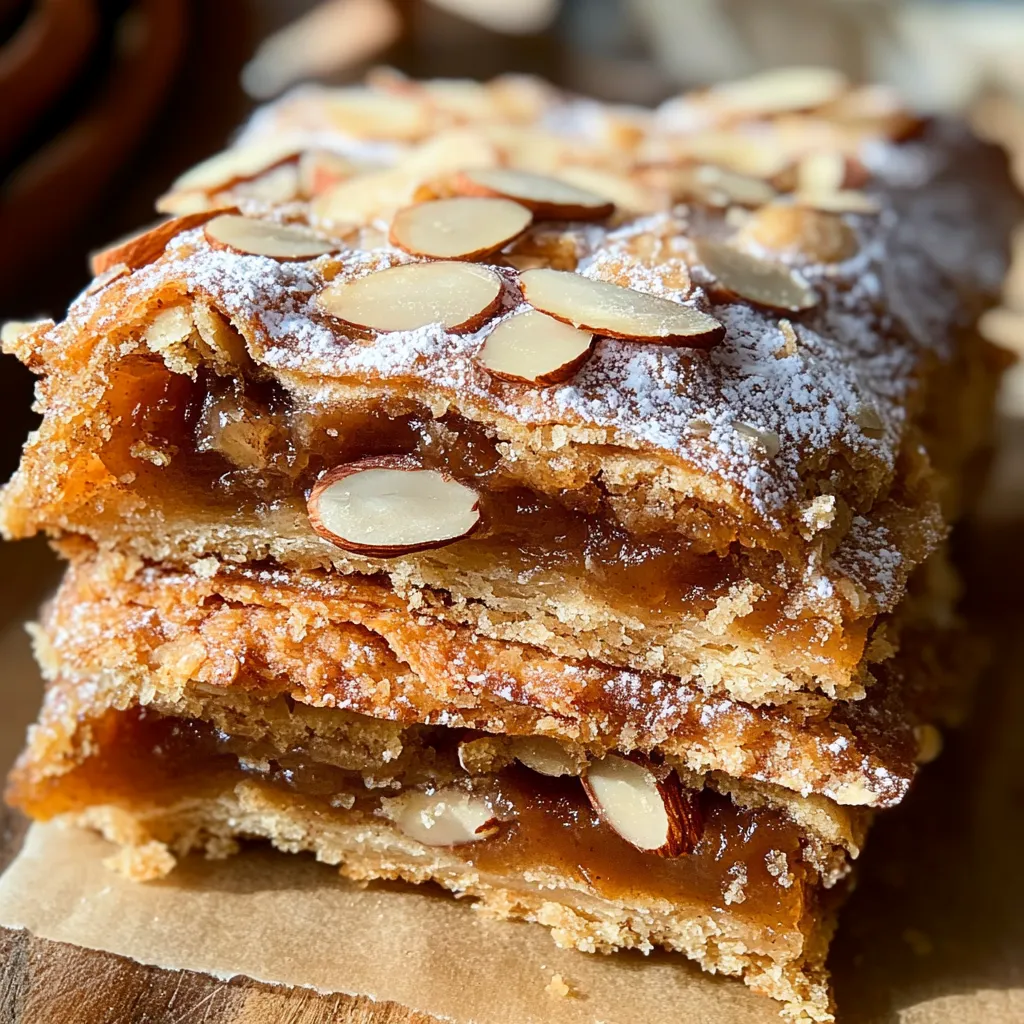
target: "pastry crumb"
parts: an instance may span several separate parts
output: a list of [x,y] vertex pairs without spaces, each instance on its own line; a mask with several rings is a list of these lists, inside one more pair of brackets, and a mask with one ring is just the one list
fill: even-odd
[[175,866],[177,860],[165,844],[158,841],[153,840],[141,845],[124,847],[117,853],[103,860],[104,866],[117,872],[129,880],[138,882],[156,880],[167,876]]
[[545,987],[545,991],[553,997],[561,999],[572,998],[575,994],[572,987],[568,984],[560,973],[554,973]]

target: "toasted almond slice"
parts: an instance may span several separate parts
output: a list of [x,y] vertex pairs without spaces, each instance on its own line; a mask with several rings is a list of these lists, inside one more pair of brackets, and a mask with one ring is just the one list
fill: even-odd
[[97,293],[105,288],[109,284],[120,277],[130,273],[130,269],[126,263],[115,263],[109,267],[95,278],[85,289],[85,294],[90,296]]
[[275,205],[290,202],[299,197],[299,171],[296,163],[284,163],[266,172],[255,178],[239,182],[231,187],[230,192],[233,199],[250,199],[266,205]]
[[419,181],[417,177],[396,168],[367,172],[341,181],[314,198],[310,204],[310,215],[315,222],[353,226],[367,224],[379,217],[390,217],[394,211],[410,201]]
[[299,188],[304,197],[311,198],[321,195],[337,184],[360,173],[362,169],[352,161],[341,155],[325,150],[309,150],[300,155],[298,167]]
[[232,147],[214,155],[182,174],[171,186],[171,193],[200,191],[209,193],[223,190],[238,181],[252,179],[279,165],[296,159],[302,148],[293,141],[283,140],[264,140]]
[[708,347],[722,338],[725,329],[719,321],[691,307],[656,296],[607,282],[590,279],[571,272],[543,269],[523,271],[520,281],[525,298],[536,309],[566,323],[593,333],[621,339],[683,346]]
[[457,846],[484,840],[494,835],[501,826],[489,801],[481,796],[453,788],[446,788],[433,793],[411,790],[396,797],[382,799],[382,810],[404,834],[426,846],[436,847]]
[[424,469],[408,457],[385,456],[369,458],[335,467],[321,477],[310,492],[307,507],[310,523],[319,535],[346,550],[376,558],[391,558],[447,545],[472,533],[480,523],[477,492],[439,471]]
[[532,220],[532,214],[527,208],[513,201],[497,198],[463,197],[459,196],[420,203],[399,211],[392,221],[389,238],[392,244],[414,255],[438,259],[475,259],[495,252],[523,232]]
[[513,316],[499,323],[488,336],[476,357],[477,363],[493,376],[505,380],[543,387],[566,381],[580,369],[592,352],[594,341],[592,333],[579,330],[563,322],[532,309]]
[[537,219],[578,220],[594,220],[606,217],[614,211],[614,204],[598,194],[554,178],[519,170],[503,168],[485,168],[460,173],[455,180],[455,189],[468,195],[496,196],[513,200],[531,210]]
[[330,90],[323,101],[324,115],[336,132],[362,139],[413,141],[420,139],[429,133],[432,122],[428,105],[419,97],[374,91],[360,85]]
[[758,207],[774,199],[777,193],[773,187],[762,179],[709,165],[703,165],[693,169],[690,184],[690,194],[709,205],[722,207],[733,205],[748,207]]
[[816,193],[802,192],[794,194],[793,201],[798,205],[827,212],[842,213],[875,214],[881,211],[881,205],[872,197],[860,191],[846,189],[837,191]]
[[698,809],[686,796],[676,775],[668,772],[661,781],[648,766],[638,761],[613,753],[590,763],[583,777],[584,788],[591,803],[603,820],[625,840],[638,849],[667,857],[674,857],[693,852],[703,831]]
[[542,775],[554,777],[579,775],[586,764],[583,757],[573,755],[564,744],[550,737],[538,736],[523,736],[513,738],[511,742],[511,750],[515,758],[528,768]]
[[105,249],[93,254],[90,259],[90,269],[96,277],[118,264],[123,264],[134,270],[153,262],[160,257],[170,240],[179,234],[205,223],[214,217],[227,212],[237,212],[237,208],[225,208],[221,207],[185,215],[161,222],[145,232],[120,241]]
[[666,209],[669,204],[664,193],[626,175],[596,167],[574,165],[559,168],[558,177],[570,184],[598,195],[613,203],[619,210],[637,213],[652,213]]
[[695,160],[746,176],[767,180],[772,179],[784,172],[791,162],[791,157],[774,134],[743,134],[733,131],[712,130],[685,137],[678,142],[676,157]]
[[739,80],[715,86],[708,91],[705,98],[718,110],[733,116],[767,116],[816,108],[834,101],[848,89],[848,81],[841,72],[830,68],[806,66],[793,66],[773,69]]
[[204,228],[204,234],[212,246],[221,249],[228,249],[245,254],[269,257],[281,261],[304,261],[338,250],[339,244],[324,239],[305,228],[237,215],[225,214],[210,220]]
[[406,331],[437,323],[454,332],[472,331],[482,325],[498,308],[502,287],[501,277],[493,271],[470,263],[439,261],[396,266],[349,281],[334,281],[322,291],[317,301],[326,312],[351,325],[383,332]]
[[783,265],[762,259],[724,243],[708,240],[700,240],[695,243],[697,254],[703,264],[727,293],[771,309],[793,312],[797,312],[813,307],[818,301],[818,295],[798,273]]
[[812,194],[828,194],[841,190],[847,182],[847,158],[843,153],[833,150],[822,150],[802,157],[796,167],[796,191]]
[[837,263],[849,258],[857,251],[857,238],[852,229],[838,215],[804,207],[774,202],[753,212],[735,237],[740,244],[758,246],[767,250],[799,258],[809,263]]

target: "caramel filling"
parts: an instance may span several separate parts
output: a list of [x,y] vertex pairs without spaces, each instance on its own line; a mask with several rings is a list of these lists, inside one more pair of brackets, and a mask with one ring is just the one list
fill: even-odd
[[[737,547],[722,554],[702,550],[678,533],[634,534],[625,529],[597,488],[559,491],[556,497],[528,488],[481,427],[453,414],[436,420],[424,409],[298,410],[274,387],[251,382],[245,385],[204,373],[197,382],[170,372],[154,358],[138,357],[121,364],[110,398],[123,423],[101,454],[106,466],[118,478],[130,473],[133,490],[162,507],[172,500],[199,516],[256,517],[271,510],[289,510],[302,520],[308,491],[324,470],[374,455],[413,455],[427,469],[441,469],[480,494],[482,529],[444,549],[444,559],[462,571],[492,575],[495,564],[507,570],[516,592],[564,594],[567,588],[594,596],[623,615],[671,625],[688,616],[700,619],[735,585],[750,582],[761,588],[755,611],[733,622],[730,631],[777,648],[776,657],[799,649],[818,661],[852,670],[863,654],[867,625],[822,629],[819,619],[785,617],[779,555]],[[165,452],[169,458],[146,458],[146,452]]]
[[[739,808],[726,797],[707,789],[697,796],[704,822],[702,836],[692,853],[670,859],[632,847],[595,813],[576,777],[550,778],[513,764],[492,775],[470,776],[458,768],[455,753],[461,730],[421,728],[424,744],[417,756],[415,774],[402,779],[409,788],[432,791],[431,774],[443,773],[444,781],[485,797],[501,820],[499,830],[485,839],[449,848],[453,854],[482,871],[504,878],[549,874],[569,879],[601,898],[648,904],[657,901],[729,912],[753,923],[772,942],[801,927],[815,900],[815,875],[803,862],[799,829],[779,810]],[[396,788],[368,789],[360,773],[315,761],[301,751],[271,757],[263,746],[221,734],[204,721],[166,717],[142,708],[110,713],[93,725],[96,751],[67,774],[9,794],[33,815],[44,818],[96,804],[110,803],[131,808],[170,804],[179,799],[212,798],[247,778],[296,795],[325,815],[341,822],[373,820],[384,824],[381,798],[394,798]]]

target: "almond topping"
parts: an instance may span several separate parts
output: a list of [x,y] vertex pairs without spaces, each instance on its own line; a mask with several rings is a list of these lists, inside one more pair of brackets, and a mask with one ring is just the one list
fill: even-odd
[[720,340],[725,329],[719,321],[691,307],[657,296],[607,282],[590,279],[571,272],[545,269],[523,271],[520,281],[525,298],[535,308],[557,319],[588,331],[616,338],[672,345],[707,347]]
[[875,214],[880,212],[881,206],[874,198],[860,191],[846,189],[832,192],[801,192],[794,194],[793,201],[799,205],[822,211],[838,213]]
[[737,297],[771,309],[793,312],[809,309],[818,302],[818,295],[796,272],[781,264],[764,260],[726,244],[709,240],[695,242],[698,257],[729,297]]
[[435,847],[458,846],[487,839],[498,831],[500,824],[489,802],[483,797],[450,787],[430,794],[419,791],[410,791],[393,798],[383,798],[382,811],[407,836],[427,846]]
[[306,228],[231,214],[216,217],[205,224],[204,233],[210,244],[219,249],[228,249],[245,254],[269,257],[281,261],[304,261],[339,250],[338,243],[324,239]]
[[707,164],[694,166],[676,167],[653,166],[644,171],[645,179],[666,189],[675,198],[681,201],[696,201],[715,208],[723,208],[735,205],[752,208],[761,206],[777,197],[776,190],[767,182],[759,178]]
[[313,487],[307,502],[309,522],[318,534],[343,549],[369,557],[388,558],[445,546],[470,534],[480,523],[477,492],[437,470],[424,469],[408,457],[384,456],[368,458],[333,468],[324,474]]
[[839,263],[853,256],[857,250],[857,239],[852,229],[837,215],[805,207],[783,204],[769,204],[754,212],[736,235],[736,241],[744,245],[753,245],[811,263]]
[[583,759],[575,756],[561,743],[553,738],[540,736],[523,736],[512,739],[512,752],[515,758],[528,768],[542,775],[554,777],[579,775],[585,763]]
[[336,185],[360,172],[360,168],[350,160],[338,154],[324,150],[310,150],[302,154],[299,159],[298,170],[300,191],[306,198],[312,198],[328,191]]
[[805,155],[796,166],[796,192],[814,195],[822,195],[841,191],[846,185],[863,183],[864,175],[858,175],[856,166],[851,164],[843,153],[833,150],[825,150]]
[[593,335],[534,310],[527,310],[501,322],[490,333],[476,357],[477,363],[493,376],[505,380],[537,386],[550,386],[570,379],[589,358],[594,342]]
[[590,763],[583,778],[584,787],[592,805],[605,822],[625,840],[638,849],[667,857],[675,857],[692,852],[701,838],[703,827],[698,809],[684,792],[675,773],[667,773],[661,781],[647,765],[617,754],[609,754]]
[[494,271],[469,263],[440,261],[396,266],[349,281],[336,281],[326,287],[317,300],[326,312],[351,325],[385,332],[413,330],[436,323],[453,332],[476,330],[495,312],[499,304],[502,287],[502,280]]
[[392,220],[389,239],[392,244],[414,255],[438,259],[456,259],[471,260],[493,253],[521,234],[532,221],[532,212],[518,203],[503,198],[453,197],[424,202],[398,211]]
[[847,80],[841,72],[829,68],[793,66],[778,68],[762,72],[744,79],[716,86],[708,91],[707,98],[715,108],[734,116],[767,116],[789,112],[813,109],[835,100],[848,88]]
[[[90,259],[90,269],[96,277],[118,264],[123,264],[134,270],[153,262],[161,256],[168,243],[178,234],[203,224],[219,214],[227,212],[224,208],[215,208],[165,220],[145,232],[122,240],[92,255]],[[237,212],[235,208],[228,208],[233,212]]]
[[489,168],[463,172],[455,179],[455,189],[468,195],[496,196],[514,200],[531,210],[537,219],[574,220],[597,220],[608,216],[614,211],[614,204],[600,195],[558,179],[525,171],[502,168]]
[[267,141],[229,148],[208,158],[181,175],[171,186],[171,193],[197,191],[210,193],[223,190],[237,181],[251,179],[283,163],[294,160],[301,150],[294,142],[274,140]]

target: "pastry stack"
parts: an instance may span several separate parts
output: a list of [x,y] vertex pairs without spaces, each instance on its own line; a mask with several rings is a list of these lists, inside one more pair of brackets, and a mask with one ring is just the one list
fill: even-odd
[[188,853],[223,858],[251,839],[313,854],[351,878],[433,881],[499,915],[543,923],[558,944],[590,952],[666,947],[781,1001],[791,1019],[832,1020],[825,956],[836,915],[875,813],[898,804],[962,707],[969,667],[952,610],[957,590],[942,544],[976,483],[1001,359],[973,327],[998,290],[1011,190],[999,157],[950,124],[923,124],[886,92],[805,67],[685,95],[649,111],[567,97],[533,79],[415,82],[383,70],[359,88],[298,90],[257,114],[230,148],[186,173],[158,203],[170,219],[93,257],[95,278],[61,322],[7,325],[5,346],[38,374],[41,421],[1,502],[8,537],[47,533],[69,564],[63,584],[33,630],[47,697],[8,787],[8,800],[38,820],[63,816],[117,843],[111,865],[140,881],[163,877]]

